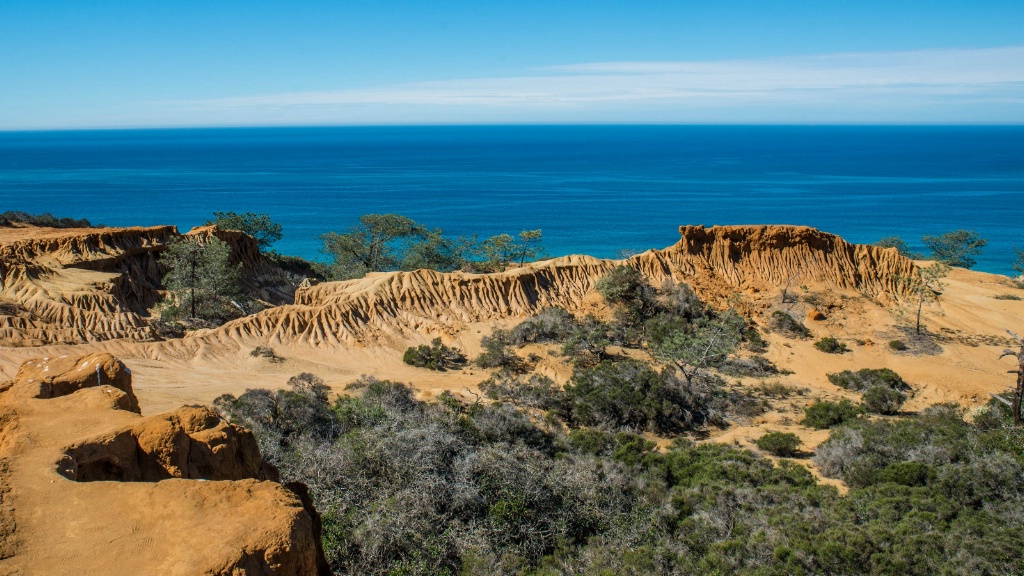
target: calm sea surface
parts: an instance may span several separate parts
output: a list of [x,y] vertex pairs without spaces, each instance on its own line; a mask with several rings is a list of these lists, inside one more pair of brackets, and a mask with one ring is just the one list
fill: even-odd
[[976,269],[1010,274],[1014,243],[1024,248],[1024,127],[487,126],[150,130],[0,133],[0,209],[81,217],[109,225],[173,224],[184,230],[207,220],[215,210],[267,212],[284,226],[285,238],[274,247],[280,252],[319,258],[319,234],[342,230],[365,212],[398,212],[452,234],[490,235],[540,227],[550,254],[585,253],[602,257],[674,244],[680,224],[805,224],[839,234],[853,242],[872,242],[886,235],[901,235],[920,249],[919,237],[959,228],[974,229],[990,240]]

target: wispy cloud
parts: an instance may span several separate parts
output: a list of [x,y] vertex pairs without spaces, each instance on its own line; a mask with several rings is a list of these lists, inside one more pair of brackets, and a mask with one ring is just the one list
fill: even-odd
[[882,115],[921,107],[969,112],[971,106],[998,106],[1006,121],[1024,121],[1024,45],[1004,48],[859,53],[722,61],[661,62],[608,62],[549,67],[514,76],[478,78],[399,84],[370,88],[244,96],[160,103],[165,110],[252,115],[268,111],[282,118],[292,116],[344,122],[372,110],[375,118],[386,118],[389,110],[408,120],[421,110],[424,120],[439,109],[450,109],[448,114],[470,118],[545,118],[544,113],[572,112],[578,117],[611,121],[649,116],[653,120],[672,121],[705,114],[768,109],[793,112],[802,106],[824,107],[841,116],[851,110],[872,111]]

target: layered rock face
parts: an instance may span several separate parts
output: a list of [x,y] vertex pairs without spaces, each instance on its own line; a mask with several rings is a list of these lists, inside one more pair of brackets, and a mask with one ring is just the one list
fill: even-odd
[[[145,319],[147,312],[161,297],[161,280],[165,272],[159,261],[159,253],[180,236],[175,227],[70,229],[55,229],[30,226],[0,227],[0,345],[25,346],[66,343],[73,344],[121,339],[142,340],[152,339],[154,334]],[[201,239],[216,236],[231,246],[233,261],[242,265],[244,287],[257,297],[272,305],[292,302],[294,293],[286,274],[260,253],[253,239],[240,232],[225,231],[210,226],[195,229],[187,234]]]
[[284,343],[322,347],[345,346],[404,337],[412,333],[452,333],[470,324],[530,315],[550,305],[578,311],[598,279],[620,264],[638,268],[655,286],[667,280],[690,284],[702,299],[725,307],[737,293],[769,293],[789,284],[857,291],[866,296],[886,300],[908,295],[907,279],[916,274],[916,265],[893,250],[848,243],[837,236],[806,227],[786,226],[727,226],[710,228],[683,226],[679,243],[663,250],[652,250],[622,261],[597,259],[586,256],[566,256],[494,274],[441,273],[427,270],[371,274],[362,279],[321,284],[296,290],[294,305],[277,307],[230,323],[202,338],[229,341]]
[[95,229],[57,229],[22,227],[0,229],[0,343],[8,345],[30,345],[89,342],[119,338],[146,339],[153,335],[141,315],[155,302],[161,274],[155,254],[178,234],[172,226],[149,228]]
[[139,417],[128,370],[114,357],[100,354],[88,357],[41,359],[26,363],[14,381],[4,384],[0,404],[0,574],[23,575],[133,575],[325,575],[330,573],[319,547],[319,519],[311,506],[303,504],[304,489],[290,490],[276,482],[276,471],[261,460],[255,440],[249,432],[225,422],[206,407],[188,407],[153,417]]

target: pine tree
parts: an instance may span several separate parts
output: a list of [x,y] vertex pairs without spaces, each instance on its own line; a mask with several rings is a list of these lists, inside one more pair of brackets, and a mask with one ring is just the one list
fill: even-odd
[[190,319],[221,320],[233,315],[231,311],[232,303],[240,294],[240,265],[230,265],[230,248],[226,243],[215,237],[203,240],[187,237],[183,237],[170,245],[161,257],[161,262],[169,269],[164,278],[164,285],[170,293],[166,302],[165,314],[171,318],[186,314]]

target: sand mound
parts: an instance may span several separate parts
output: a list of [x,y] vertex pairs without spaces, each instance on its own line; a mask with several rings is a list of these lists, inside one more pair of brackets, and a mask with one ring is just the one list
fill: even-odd
[[[29,226],[0,227],[0,344],[8,346],[37,346],[46,344],[96,342],[115,339],[148,340],[155,336],[144,317],[159,298],[164,271],[158,260],[159,252],[180,235],[173,226],[142,228],[55,229]],[[221,231],[213,227],[203,227],[188,233],[201,238],[215,235],[231,245],[233,261],[243,264],[243,278],[247,288],[269,303],[278,304],[292,301],[293,291],[285,274],[259,253],[254,240],[239,232]]]
[[[0,395],[0,574],[138,574],[283,575],[328,573],[318,548],[318,517],[297,495],[274,481],[260,481],[277,473],[262,462],[251,433],[224,422],[206,408],[188,407],[168,414],[145,418],[128,410],[134,401],[126,370],[114,370],[118,387],[97,383],[92,364],[113,367],[114,358],[39,359],[26,366]],[[41,398],[39,375],[54,374],[54,380],[78,385],[50,389],[55,393]]]

